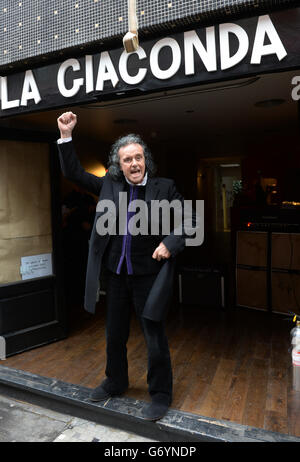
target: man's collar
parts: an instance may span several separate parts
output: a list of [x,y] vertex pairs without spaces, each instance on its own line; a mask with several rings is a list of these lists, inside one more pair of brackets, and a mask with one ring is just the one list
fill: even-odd
[[124,174],[125,180],[126,180],[128,184],[133,185],[140,186],[144,186],[146,185],[148,176],[147,172],[146,172],[144,177],[141,183],[135,184],[129,181],[125,175]]

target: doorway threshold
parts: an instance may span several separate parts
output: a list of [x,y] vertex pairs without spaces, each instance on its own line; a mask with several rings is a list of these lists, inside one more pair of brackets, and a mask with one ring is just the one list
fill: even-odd
[[63,381],[0,365],[0,394],[23,400],[50,409],[130,432],[162,442],[300,442],[300,438],[266,430],[184,412],[170,408],[168,412],[160,421],[150,422],[142,418],[141,411],[146,402],[126,397],[117,397],[111,398],[106,401],[96,403],[89,400],[90,388],[68,383]]

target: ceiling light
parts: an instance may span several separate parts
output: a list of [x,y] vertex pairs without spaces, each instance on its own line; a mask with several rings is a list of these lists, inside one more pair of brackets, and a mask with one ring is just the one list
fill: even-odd
[[233,163],[229,164],[220,164],[220,166],[224,168],[233,167],[240,167],[240,164],[236,163]]
[[[183,96],[189,96],[191,95],[205,93],[244,87],[245,86],[251,85],[258,81],[261,78],[256,76],[255,77],[249,78],[240,82],[235,83],[223,84],[207,88],[199,88],[196,90],[183,91],[174,93],[170,93],[166,90],[163,96],[155,96],[153,93],[150,98],[145,95],[144,97],[140,96],[135,99],[131,99],[133,98],[128,92],[124,91],[115,93],[117,96],[121,96],[125,95],[128,96],[128,100],[124,101],[116,100],[112,100],[105,102],[91,103],[80,107],[87,110],[94,109],[105,109],[109,107],[118,107],[149,102],[147,101],[151,100],[151,102],[169,99],[179,98]],[[96,95],[94,99],[98,99]],[[134,88],[133,91],[137,91]]]
[[133,119],[125,118],[122,118],[114,120],[114,123],[117,124],[124,124],[137,123],[137,120]]
[[266,100],[260,101],[255,103],[255,106],[261,108],[268,108],[278,106],[284,103],[286,101],[283,99],[268,99],[270,100]]

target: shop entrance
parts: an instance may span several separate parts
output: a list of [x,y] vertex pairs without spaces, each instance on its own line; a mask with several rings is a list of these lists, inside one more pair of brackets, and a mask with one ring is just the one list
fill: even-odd
[[[289,349],[289,334],[292,324],[284,319],[289,311],[297,312],[299,296],[297,247],[299,187],[300,155],[298,105],[291,98],[291,80],[295,73],[287,72],[229,82],[178,91],[165,92],[141,98],[74,107],[78,120],[74,141],[83,167],[91,173],[104,174],[109,146],[120,135],[132,132],[139,133],[151,147],[158,169],[158,175],[175,179],[178,188],[185,198],[205,201],[205,242],[200,248],[187,248],[179,261],[182,279],[178,279],[167,323],[174,374],[174,396],[172,407],[201,415],[299,436],[299,395],[291,389],[291,361]],[[102,380],[105,367],[105,296],[100,300],[95,318],[82,310],[83,290],[70,274],[66,291],[68,303],[69,335],[67,339],[7,359],[5,365],[93,388]],[[146,353],[140,328],[133,317],[128,350],[131,385],[127,395],[148,401],[146,378]],[[84,205],[84,213],[93,214],[93,198],[84,196],[84,191],[62,179],[62,226],[72,217],[81,220],[80,236],[72,236],[72,225],[68,230],[70,239],[83,239],[83,229],[88,237],[90,214],[71,215],[78,210],[78,202]],[[270,267],[270,231],[293,238],[293,266],[288,266],[289,273],[284,266]],[[55,134],[57,118],[62,111],[58,110],[15,118],[7,121],[10,126],[35,129]],[[67,268],[81,268],[80,278],[83,282],[84,255],[76,255],[76,261],[66,262]],[[273,207],[274,214],[265,214],[266,207]],[[244,282],[244,271],[248,271],[248,285]],[[255,255],[252,267],[246,259]],[[269,244],[262,244],[265,236]]]

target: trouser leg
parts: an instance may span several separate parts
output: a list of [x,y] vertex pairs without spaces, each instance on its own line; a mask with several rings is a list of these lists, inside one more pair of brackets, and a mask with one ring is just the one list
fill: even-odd
[[107,279],[107,302],[106,325],[106,372],[107,379],[104,384],[106,391],[122,391],[128,387],[128,373],[127,350],[126,344],[128,340],[130,327],[130,312],[131,306],[130,299],[130,295],[126,279],[126,275],[118,275],[110,273]]
[[150,396],[164,402],[170,406],[172,399],[172,373],[171,362],[167,338],[165,334],[164,324],[141,318],[145,338],[148,350],[148,367],[147,382]]
[[165,331],[165,327],[163,322],[156,322],[148,320],[142,317],[143,309],[149,293],[157,275],[135,276],[132,280],[133,285],[132,289],[134,306],[142,328],[147,346],[148,356],[148,369],[147,380],[149,393],[152,398],[158,401],[160,400],[169,405],[172,400],[172,374],[171,361],[168,343]]

